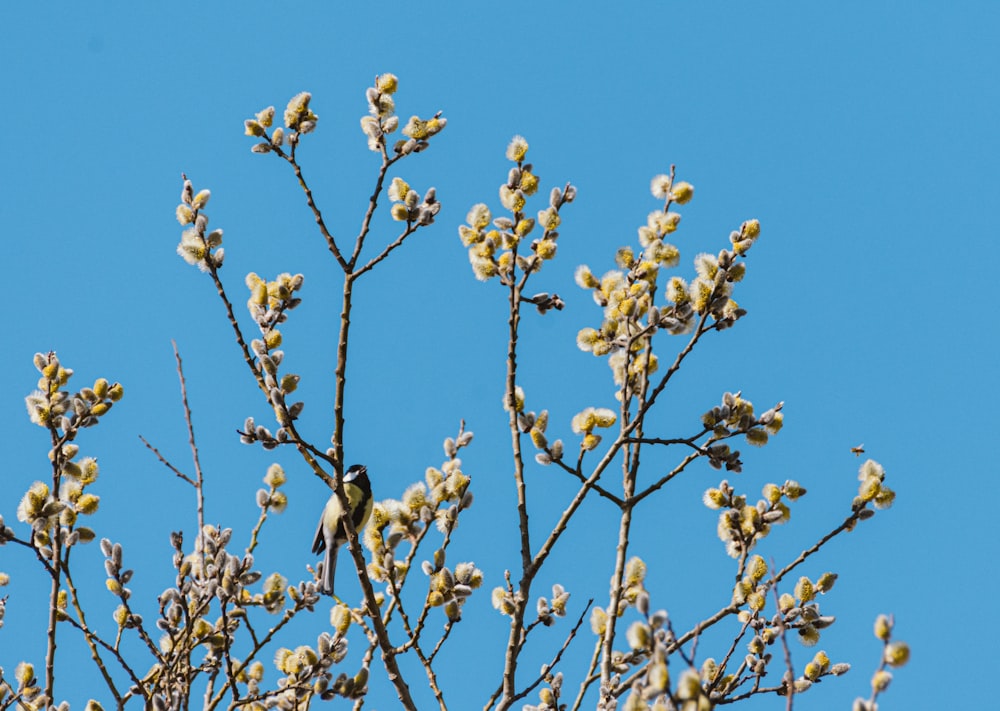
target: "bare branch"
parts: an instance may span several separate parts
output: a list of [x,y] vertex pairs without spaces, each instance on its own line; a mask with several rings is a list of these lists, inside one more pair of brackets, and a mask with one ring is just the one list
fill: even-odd
[[543,682],[546,678],[557,666],[563,655],[575,637],[593,603],[593,598],[590,598],[581,613],[580,616],[561,646],[554,656],[551,662],[543,666],[543,672],[528,686],[516,695],[512,701],[516,702],[518,699],[524,698]]
[[169,469],[179,478],[183,480],[187,483],[193,486],[197,486],[197,482],[183,473],[168,461],[157,448],[152,445],[140,434],[139,438],[143,443],[157,458],[162,463]]

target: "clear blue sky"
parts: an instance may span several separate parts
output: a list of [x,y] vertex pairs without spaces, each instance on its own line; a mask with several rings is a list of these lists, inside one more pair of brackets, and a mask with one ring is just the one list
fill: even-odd
[[[233,434],[247,415],[266,417],[209,281],[173,253],[181,232],[173,216],[183,171],[214,194],[208,212],[227,237],[224,277],[240,306],[245,273],[305,272],[304,304],[286,331],[290,367],[303,375],[306,429],[321,443],[329,429],[337,281],[291,174],[280,161],[250,154],[242,120],[303,90],[312,91],[320,125],[301,153],[330,224],[340,236],[356,232],[377,166],[358,128],[366,88],[379,71],[398,74],[400,114],[444,112],[450,123],[428,152],[404,163],[400,173],[419,189],[435,185],[443,207],[436,223],[359,286],[349,387],[348,458],[369,464],[378,496],[395,496],[442,458],[440,443],[465,418],[478,437],[464,458],[477,497],[450,560],[473,559],[487,574],[486,590],[472,600],[446,660],[468,686],[450,695],[455,709],[480,704],[495,684],[506,622],[489,608],[489,592],[516,558],[502,397],[504,298],[497,285],[475,283],[455,230],[471,204],[496,201],[510,136],[524,134],[544,186],[576,183],[580,198],[565,210],[559,257],[536,281],[569,302],[562,313],[525,318],[525,385],[536,408],[547,407],[568,442],[570,416],[587,405],[608,406],[612,389],[606,365],[575,348],[574,333],[600,318],[589,297],[572,284],[580,262],[601,274],[652,208],[648,180],[673,164],[697,189],[678,237],[686,272],[695,253],[718,250],[741,220],[757,216],[764,227],[737,297],[749,317],[698,352],[664,411],[663,425],[693,421],[726,390],[739,390],[761,407],[785,400],[786,428],[765,450],[748,452],[737,484],[755,496],[764,482],[796,478],[811,490],[764,553],[782,561],[842,519],[856,490],[854,444],[884,464],[898,496],[896,506],[830,546],[827,556],[802,572],[841,574],[822,608],[840,619],[819,646],[856,668],[797,701],[799,709],[844,708],[867,687],[880,650],[869,629],[878,612],[893,612],[914,656],[883,700],[883,708],[944,708],[981,703],[966,666],[992,657],[997,629],[989,613],[967,622],[969,605],[998,583],[993,545],[998,466],[990,455],[1000,423],[990,400],[997,390],[998,323],[991,276],[996,237],[1000,12],[994,3],[634,3],[523,3],[348,4],[130,4],[41,8],[26,3],[8,7],[0,34],[1,94],[7,117],[0,197],[10,321],[1,353],[0,429],[7,458],[0,512],[12,524],[18,500],[31,481],[47,478],[46,435],[26,418],[22,398],[35,387],[32,354],[54,348],[82,386],[100,375],[124,383],[127,395],[105,424],[79,441],[102,465],[98,533],[122,541],[148,621],[155,617],[154,597],[170,583],[168,531],[181,526],[193,537],[193,495],[142,448],[140,434],[189,469],[170,338],[181,348],[207,476],[208,517],[246,535],[257,514],[252,497],[270,461],[284,462],[291,476],[289,510],[271,522],[260,565],[296,577],[312,559],[307,550],[325,491],[292,457],[241,446]],[[699,466],[640,519],[654,607],[667,607],[682,627],[724,605],[731,564],[715,537],[715,515],[700,506],[700,493],[720,476]],[[23,654],[42,666],[44,584],[21,548],[0,548],[0,569],[12,575],[0,662],[9,673]],[[571,615],[589,595],[605,598],[614,521],[608,509],[594,504],[575,525],[578,545],[559,550],[549,582],[574,579]],[[531,472],[531,485],[559,503],[571,487],[549,470]],[[81,664],[81,675],[59,692],[81,709],[95,677]],[[110,596],[97,592],[95,620],[109,630]],[[95,545],[75,559],[104,579]],[[323,611],[300,631],[310,643],[327,620]],[[571,657],[578,662],[591,644],[588,632]],[[539,526],[556,513],[538,510]],[[580,666],[565,669],[575,686]]]

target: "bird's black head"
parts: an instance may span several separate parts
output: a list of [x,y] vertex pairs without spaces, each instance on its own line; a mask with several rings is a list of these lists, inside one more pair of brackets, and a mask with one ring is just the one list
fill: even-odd
[[354,464],[348,468],[344,475],[344,482],[351,482],[360,477],[367,478],[367,467],[359,464]]
[[369,479],[367,475],[367,466],[356,464],[349,467],[345,473],[343,480],[345,485],[350,484],[359,488],[365,495],[370,497],[371,487]]

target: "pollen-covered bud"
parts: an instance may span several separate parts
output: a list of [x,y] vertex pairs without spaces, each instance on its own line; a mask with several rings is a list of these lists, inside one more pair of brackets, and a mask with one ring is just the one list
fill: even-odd
[[578,286],[585,289],[594,289],[600,287],[600,282],[586,265],[580,265],[575,272],[575,280]]
[[378,76],[375,81],[375,88],[381,93],[388,94],[392,94],[396,92],[398,88],[398,80],[397,76],[391,73],[385,73]]
[[265,128],[270,127],[273,123],[275,112],[274,106],[269,106],[256,114],[255,117],[257,121]]
[[709,509],[718,509],[726,505],[727,499],[724,493],[720,489],[710,488],[703,494],[703,502]]
[[680,260],[680,251],[675,245],[661,241],[657,239],[649,244],[646,250],[648,258],[654,261],[660,266],[670,268],[677,266]]
[[22,688],[30,686],[35,680],[34,666],[32,664],[22,661],[15,667],[15,677]]
[[672,200],[679,204],[686,204],[692,199],[694,192],[693,186],[687,182],[681,181],[673,185],[671,192]]
[[601,607],[594,607],[591,614],[590,620],[591,628],[595,635],[602,636],[606,630],[608,618],[607,614]]
[[438,116],[428,120],[422,120],[416,116],[411,116],[409,120],[402,130],[402,134],[416,141],[422,141],[427,139],[439,132],[446,126],[447,120]]
[[245,135],[249,136],[260,137],[266,136],[265,128],[256,120],[245,120]]
[[269,467],[263,480],[265,484],[273,488],[279,488],[286,482],[287,478],[283,469],[279,464],[273,462]]
[[464,247],[471,247],[484,241],[485,237],[481,231],[470,228],[464,225],[460,225],[458,229],[460,238]]
[[676,694],[677,698],[684,700],[697,700],[702,693],[702,689],[698,672],[693,669],[686,669],[681,675],[678,681]]
[[521,135],[514,135],[506,150],[506,157],[511,161],[519,163],[523,161],[529,148],[527,141]]
[[895,497],[895,492],[888,487],[883,485],[874,499],[874,506],[879,509],[885,509],[890,507],[894,501]]
[[884,469],[879,463],[872,459],[868,459],[860,466],[859,470],[858,479],[862,481],[873,478],[879,481],[883,481],[885,477],[885,473]]
[[784,495],[788,498],[793,501],[806,494],[806,489],[797,482],[792,480],[787,480],[783,487]]
[[536,193],[539,186],[539,177],[527,170],[523,170],[520,177],[519,186],[524,193],[529,196],[533,195]]
[[338,604],[331,609],[330,618],[331,625],[339,636],[344,636],[350,627],[352,620],[350,608],[346,605],[342,604]]
[[91,515],[97,511],[99,504],[99,497],[93,494],[85,493],[78,498],[75,504],[76,510],[85,515]]
[[203,209],[207,204],[212,193],[206,189],[198,192],[194,197],[192,204],[192,208],[195,210]]
[[490,224],[492,217],[489,208],[484,203],[479,203],[472,207],[466,217],[467,224],[476,229],[482,229],[486,227]]
[[874,629],[874,633],[877,638],[882,641],[888,641],[891,635],[892,625],[889,617],[883,614],[878,616],[875,622]]
[[741,605],[745,603],[748,597],[753,591],[752,585],[747,578],[743,578],[735,583],[732,595],[732,602],[736,605]]
[[766,595],[760,590],[756,590],[747,596],[747,604],[749,608],[755,612],[759,612],[763,610],[766,604]]
[[776,504],[781,501],[782,493],[780,487],[772,483],[768,483],[762,488],[762,493],[766,501],[771,504]]
[[533,218],[522,218],[517,224],[514,229],[514,231],[518,237],[526,237],[534,229],[535,221]]
[[713,282],[719,269],[718,258],[714,255],[706,253],[701,253],[695,257],[694,264],[696,271],[701,278],[708,282]]
[[674,212],[655,212],[650,215],[649,226],[656,230],[659,235],[669,234],[676,231],[681,220],[681,214]]
[[492,261],[487,259],[472,259],[471,262],[475,277],[480,281],[486,281],[498,275],[499,271],[498,265]]
[[760,582],[768,572],[768,566],[764,559],[759,555],[755,555],[749,559],[747,567],[747,573],[755,583]]
[[904,642],[890,642],[885,648],[883,657],[887,665],[894,667],[900,667],[904,665],[909,661],[910,655],[910,650],[908,645]]
[[176,218],[181,225],[186,225],[192,223],[195,218],[194,213],[189,206],[183,204],[177,205],[176,214]]
[[814,646],[820,640],[820,632],[813,624],[807,624],[798,629],[799,641],[805,646]]
[[526,199],[523,192],[518,189],[513,189],[506,185],[500,187],[500,200],[505,209],[515,213],[520,212],[524,207],[526,203]]
[[551,207],[544,210],[539,211],[537,216],[539,225],[547,231],[551,231],[557,229],[561,223],[561,218],[557,210]]
[[308,122],[312,124],[309,129],[314,128],[317,117],[309,109],[309,103],[311,100],[311,94],[307,92],[301,92],[292,98],[289,102],[283,116],[286,128],[303,132],[309,132],[304,130],[303,122]]
[[628,269],[632,267],[635,263],[635,255],[632,249],[628,247],[622,247],[617,250],[615,257],[616,264],[621,268]]
[[812,583],[807,577],[803,576],[799,580],[795,587],[794,592],[795,597],[802,603],[811,602],[815,597],[816,592]]
[[652,632],[649,627],[645,622],[637,620],[629,628],[626,633],[626,638],[630,648],[634,651],[642,651],[647,650],[651,647]]
[[787,613],[794,608],[795,608],[796,604],[794,597],[788,593],[784,593],[779,597],[778,608],[782,613]]
[[280,347],[282,340],[282,335],[280,331],[276,329],[273,329],[267,333],[264,338],[264,343],[268,350],[272,350]]
[[645,563],[638,557],[633,557],[627,563],[625,573],[625,585],[628,587],[642,584],[646,575],[647,567]]
[[395,111],[395,103],[391,95],[387,94],[381,94],[376,96],[374,100],[369,105],[370,112],[381,119],[385,119],[393,115]]
[[761,416],[760,421],[764,426],[767,432],[772,435],[777,434],[783,427],[784,413],[772,409],[766,412]]
[[665,200],[671,192],[671,181],[670,176],[664,174],[660,174],[653,177],[651,181],[650,188],[653,197],[661,200]]
[[804,676],[808,679],[814,681],[827,672],[830,666],[830,661],[825,652],[821,651],[816,654],[811,662],[806,665],[804,672]]
[[611,427],[617,420],[617,415],[611,410],[607,408],[597,408],[594,412],[596,426],[604,428]]
[[46,506],[49,496],[49,487],[44,482],[36,481],[28,490],[22,499],[17,510],[17,517],[20,521],[31,524],[36,520],[46,514]]
[[892,675],[890,672],[883,670],[878,670],[873,676],[871,684],[874,692],[880,693],[887,690],[892,680]]
[[504,587],[496,587],[492,593],[492,601],[493,607],[503,614],[508,616],[513,614],[516,610],[516,606],[512,597]]
[[697,313],[702,314],[709,308],[714,292],[714,287],[712,282],[700,277],[691,284],[692,298],[692,306]]
[[834,573],[830,572],[825,572],[816,582],[816,589],[820,592],[825,593],[831,590],[838,576]]
[[554,240],[548,239],[542,239],[533,244],[533,249],[538,257],[544,260],[550,260],[555,256],[557,248],[557,244]]
[[399,202],[405,200],[410,190],[410,185],[398,177],[394,177],[388,190],[389,199],[395,202]]
[[680,277],[675,276],[670,279],[667,285],[666,292],[667,299],[672,302],[679,305],[690,302],[691,298],[686,281]]
[[[516,386],[513,394],[514,408],[515,412],[519,413],[523,411],[525,400],[524,390],[520,386]],[[510,411],[510,395],[508,392],[503,399],[503,406],[505,411]]]
[[759,220],[754,219],[743,222],[740,229],[740,238],[753,240],[759,237],[761,228]]

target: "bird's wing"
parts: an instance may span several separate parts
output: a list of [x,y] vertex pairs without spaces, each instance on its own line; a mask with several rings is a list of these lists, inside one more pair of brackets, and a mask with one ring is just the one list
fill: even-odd
[[325,550],[326,546],[323,527],[324,527],[325,507],[321,514],[312,546],[312,553],[317,555],[321,553]]

